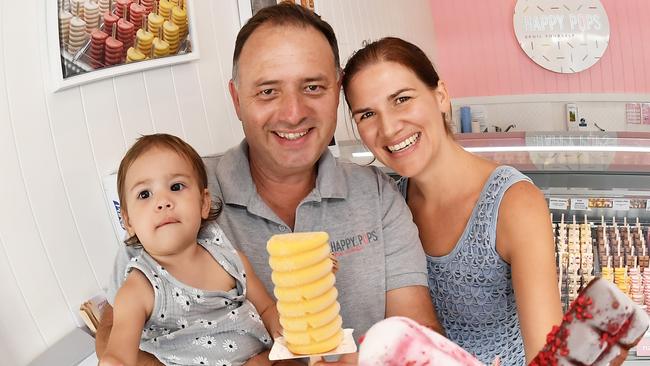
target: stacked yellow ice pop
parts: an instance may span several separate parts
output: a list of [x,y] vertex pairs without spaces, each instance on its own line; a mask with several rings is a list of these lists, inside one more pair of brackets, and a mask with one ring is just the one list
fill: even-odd
[[142,25],[140,29],[136,33],[136,42],[137,50],[147,56],[151,56],[151,50],[153,45],[154,35],[152,32],[148,31],[148,24],[146,18],[143,17],[142,21]]
[[170,52],[173,54],[179,51],[178,50],[180,45],[180,37],[179,33],[180,29],[177,25],[170,21],[165,21],[163,24],[163,39],[169,44]]
[[170,54],[170,46],[167,42],[162,39],[162,29],[159,29],[158,33],[158,37],[154,37],[152,44],[152,53],[151,58],[158,58],[166,56]]
[[129,48],[127,51],[126,59],[126,63],[128,63],[140,61],[145,60],[147,56],[139,50],[138,39],[136,39],[135,44],[134,46]]
[[142,28],[137,31],[136,35],[138,50],[142,53],[146,55],[150,55],[153,44],[154,37],[153,33],[150,32],[143,28]]
[[609,266],[607,266],[601,268],[601,277],[609,281],[610,282],[614,282],[614,279],[613,268]]
[[160,0],[158,4],[158,14],[159,14],[165,19],[171,19],[171,13],[172,9],[176,4],[168,0]]
[[[166,19],[162,16],[156,13],[157,9],[153,12],[149,13],[147,17],[148,25],[148,30],[155,35],[157,35],[165,20]],[[156,4],[158,3],[154,3],[154,5]]]
[[626,294],[629,294],[629,289],[630,285],[626,267],[624,267],[621,262],[620,267],[614,267],[614,282],[621,291]]
[[275,286],[274,293],[278,300],[277,305],[284,336],[289,350],[295,354],[306,355],[324,353],[335,349],[343,340],[342,319],[339,314],[340,306],[337,300],[338,293],[335,287],[335,277],[332,271],[333,263],[330,257],[329,236],[324,232],[306,232],[275,235],[267,242],[267,250],[270,255],[269,263],[272,269],[272,280]]
[[179,27],[179,32],[181,38],[187,36],[188,30],[188,24],[187,13],[185,9],[178,6],[176,6],[172,9],[171,18],[172,22]]

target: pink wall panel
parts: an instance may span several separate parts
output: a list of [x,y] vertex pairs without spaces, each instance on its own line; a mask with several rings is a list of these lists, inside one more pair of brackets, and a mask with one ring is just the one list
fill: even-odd
[[607,12],[610,25],[610,42],[607,50],[599,62],[587,70],[574,74],[560,74],[542,68],[527,57],[517,42],[513,28],[513,14],[516,0],[483,1],[479,0],[431,0],[437,49],[436,65],[453,97],[562,93],[650,93],[650,58],[650,29],[646,18],[650,11],[650,0],[601,0]]

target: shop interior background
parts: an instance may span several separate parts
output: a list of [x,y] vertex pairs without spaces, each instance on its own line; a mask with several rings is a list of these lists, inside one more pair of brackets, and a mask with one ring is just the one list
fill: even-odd
[[[3,178],[0,184],[0,281],[0,352],[6,365],[24,365],[82,323],[77,312],[81,303],[99,292],[111,272],[113,256],[120,245],[113,228],[102,185],[103,178],[115,170],[124,152],[139,134],[166,132],[182,136],[202,154],[220,153],[240,142],[244,134],[232,108],[227,89],[235,37],[239,27],[238,0],[194,0],[201,57],[198,61],[130,74],[53,93],[48,92],[48,65],[45,28],[45,6],[42,0],[0,1],[0,170]],[[339,38],[341,58],[344,62],[363,40],[391,35],[403,37],[421,46],[435,61],[447,81],[456,107],[466,104],[484,104],[490,124],[517,124],[516,130],[564,130],[566,102],[576,102],[580,115],[608,130],[650,129],[649,125],[626,125],[625,102],[650,102],[650,68],[644,60],[650,59],[650,46],[643,45],[650,35],[643,15],[650,13],[650,2],[643,0],[603,0],[612,30],[609,47],[600,63],[580,74],[560,75],[544,70],[527,58],[516,42],[511,22],[515,0],[492,2],[465,0],[410,0],[406,2],[387,0],[316,0],[316,9],[334,28]],[[339,141],[353,139],[348,117],[341,106],[336,136]],[[33,14],[33,26],[25,27],[18,14]]]

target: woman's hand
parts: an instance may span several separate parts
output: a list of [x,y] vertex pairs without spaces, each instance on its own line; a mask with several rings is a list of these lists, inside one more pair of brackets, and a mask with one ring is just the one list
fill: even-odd
[[610,362],[610,366],[618,366],[622,365],[625,361],[628,355],[628,351],[630,351],[626,349],[622,349],[621,354],[616,358]]

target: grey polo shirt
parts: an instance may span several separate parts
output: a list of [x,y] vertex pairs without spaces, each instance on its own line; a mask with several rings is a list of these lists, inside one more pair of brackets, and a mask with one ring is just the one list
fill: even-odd
[[[336,276],[344,328],[355,328],[355,339],[365,333],[370,326],[385,317],[385,291],[415,285],[427,286],[426,260],[411,213],[403,198],[398,192],[392,179],[374,167],[361,167],[354,164],[337,161],[327,149],[318,162],[318,175],[315,188],[301,202],[296,210],[294,232],[324,231],[329,233],[331,250],[339,259],[339,269]],[[292,231],[289,227],[269,208],[257,193],[250,174],[248,159],[248,146],[245,141],[219,157],[209,157],[204,159],[208,172],[210,192],[214,195],[222,198],[224,210],[217,221],[234,246],[245,253],[259,277],[271,295],[273,291],[266,242],[273,235]]]
[[[331,250],[338,257],[339,265],[336,280],[344,328],[354,328],[355,340],[385,316],[385,291],[415,285],[428,286],[426,260],[411,213],[391,178],[374,167],[361,167],[354,164],[338,161],[327,150],[318,162],[318,175],[315,188],[301,202],[296,210],[294,232],[323,231],[329,232]],[[247,142],[243,142],[222,155],[204,158],[211,195],[223,201],[223,211],[217,221],[234,247],[244,253],[271,295],[273,291],[266,243],[272,235],[290,232],[290,228],[268,207],[257,193],[250,174]],[[131,255],[125,248],[118,251],[113,276],[109,284],[108,295],[111,304],[123,277],[124,269]],[[204,236],[208,230],[204,230],[199,236]]]

